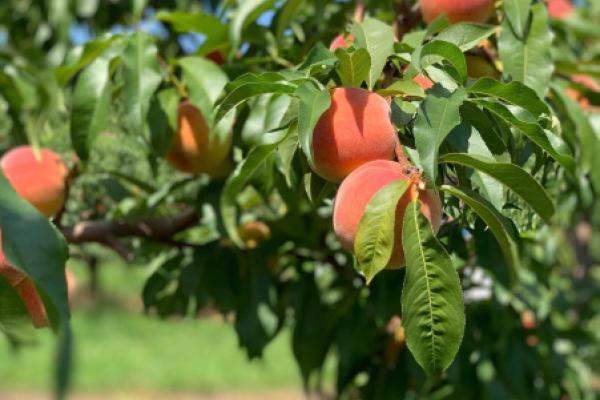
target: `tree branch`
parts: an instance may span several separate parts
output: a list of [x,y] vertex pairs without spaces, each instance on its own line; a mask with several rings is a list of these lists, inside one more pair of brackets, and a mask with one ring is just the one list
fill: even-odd
[[[118,242],[117,238],[134,237],[140,237],[159,242],[176,243],[170,238],[177,233],[185,230],[198,223],[200,216],[193,208],[186,208],[177,215],[145,218],[134,221],[83,221],[69,227],[59,227],[63,235],[69,243],[99,243],[111,248],[127,260],[131,257],[130,252]],[[181,242],[176,242],[180,246],[188,245]]]

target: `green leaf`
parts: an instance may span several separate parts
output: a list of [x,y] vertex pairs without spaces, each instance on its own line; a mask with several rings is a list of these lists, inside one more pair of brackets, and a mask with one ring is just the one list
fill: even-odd
[[77,80],[73,94],[70,131],[72,144],[79,158],[83,161],[87,161],[89,156],[91,147],[97,136],[106,126],[109,118],[110,103],[111,99],[109,67],[109,60],[102,58],[98,58],[81,74]]
[[505,14],[514,32],[518,38],[522,39],[524,38],[529,18],[529,13],[531,5],[531,0],[505,0],[503,3]]
[[0,275],[0,332],[4,333],[12,343],[19,343],[30,342],[35,334],[34,329],[31,322],[31,318],[21,298],[12,286]]
[[85,46],[81,55],[75,63],[57,68],[56,72],[56,76],[59,82],[63,85],[67,83],[74,75],[98,58],[118,40],[122,37],[116,35],[106,38],[98,39],[88,42]]
[[333,52],[332,52],[320,42],[317,42],[308,53],[303,61],[298,67],[298,71],[307,71],[309,75],[313,75],[321,71],[326,72],[329,68],[336,64],[338,60]]
[[491,78],[484,77],[476,81],[466,89],[468,93],[477,94],[494,97],[522,108],[531,113],[534,118],[538,120],[543,116],[550,117],[550,111],[546,103],[540,98],[536,92],[522,83],[517,81],[507,83],[503,83]]
[[480,24],[468,23],[463,22],[451,25],[438,34],[434,39],[437,40],[449,42],[459,47],[459,49],[463,52],[475,47],[483,40],[494,34],[496,27],[494,26]]
[[249,180],[254,174],[265,162],[272,154],[280,143],[285,140],[288,135],[293,134],[296,130],[297,126],[293,124],[288,128],[269,133],[269,138],[265,138],[265,144],[253,148],[248,155],[242,162],[238,164],[234,172],[228,178],[222,191],[220,200],[221,214],[224,226],[231,240],[238,246],[243,248],[244,244],[239,236],[237,228],[237,208],[236,204],[237,196],[245,186]]
[[264,11],[272,7],[276,0],[236,0],[237,8],[233,13],[229,27],[229,35],[232,48],[232,51],[237,51],[238,47],[240,44],[243,30],[256,20]]
[[179,58],[178,63],[182,70],[182,80],[188,90],[189,100],[200,109],[207,120],[210,126],[212,126],[212,118],[214,107],[224,88],[228,82],[228,78],[218,65],[211,61],[201,57],[192,57]]
[[244,124],[241,134],[242,140],[246,145],[253,146],[263,144],[264,134],[281,126],[287,110],[290,106],[292,98],[288,95],[282,94],[265,94],[249,100],[249,113]]
[[423,88],[411,79],[406,79],[404,80],[398,80],[393,82],[392,84],[385,88],[377,90],[377,93],[383,96],[402,96],[423,98],[425,95]]
[[217,49],[222,49],[228,47],[228,31],[227,26],[216,17],[210,14],[201,12],[195,12],[191,13],[182,11],[172,11],[174,12],[159,11],[156,16],[158,20],[166,22],[172,25],[173,29],[177,32],[184,33],[191,32],[200,33],[206,36],[206,39],[198,50],[197,54],[203,55]]
[[278,15],[276,23],[276,36],[278,40],[282,40],[285,31],[290,25],[290,24],[295,17],[302,9],[306,2],[306,0],[287,0]]
[[355,24],[351,32],[355,39],[355,46],[358,48],[363,48],[367,50],[371,59],[371,63],[369,77],[367,84],[369,88],[373,88],[379,77],[380,76],[389,56],[394,53],[394,34],[392,28],[388,25],[375,19],[367,18],[361,23]]
[[526,136],[533,142],[549,154],[553,158],[561,164],[569,173],[574,173],[575,169],[575,160],[568,154],[560,153],[550,141],[544,131],[539,124],[522,121],[513,115],[505,105],[493,102],[479,100],[475,102],[489,111],[505,122],[518,130]]
[[331,98],[328,91],[317,88],[310,82],[306,82],[298,87],[296,94],[299,100],[298,119],[298,132],[300,145],[310,165],[313,166],[313,156],[312,141],[314,128],[322,114],[329,109],[331,102]]
[[180,100],[177,91],[173,88],[160,90],[157,95],[153,97],[148,115],[148,124],[150,131],[150,137],[152,149],[155,155],[161,157],[165,155],[171,146],[172,140],[174,133],[177,129],[177,110]]
[[352,52],[340,47],[336,50],[335,54],[339,60],[339,63],[336,69],[343,86],[356,87],[360,87],[363,81],[365,81],[369,79],[370,68],[371,64],[370,56],[367,50],[360,48]]
[[520,39],[512,29],[508,18],[503,21],[498,43],[500,59],[503,63],[505,72],[514,80],[522,82],[536,91],[540,97],[544,98],[553,70],[553,65],[550,52],[552,37],[552,33],[548,26],[548,18],[545,4],[538,3],[531,7],[532,19],[526,38]]
[[420,105],[414,127],[415,143],[419,158],[420,165],[424,172],[424,176],[433,184],[435,182],[437,174],[437,160],[439,148],[451,130],[460,123],[459,107],[466,98],[466,94],[463,89],[459,89],[450,95],[446,93],[437,94],[432,93],[426,97]]
[[460,113],[464,121],[473,127],[478,131],[490,152],[496,156],[503,154],[507,151],[507,147],[501,136],[497,131],[493,123],[485,112],[470,101],[465,101],[460,108]]
[[297,85],[287,81],[283,75],[277,73],[267,72],[269,73],[255,74],[250,73],[245,74],[228,84],[226,88],[226,95],[220,102],[217,112],[216,119],[220,119],[232,109],[238,106],[250,98],[263,94],[270,93],[278,93],[291,94],[295,92]]
[[67,244],[64,239],[49,221],[45,218],[31,205],[20,197],[0,170],[0,226],[2,230],[2,249],[7,260],[10,265],[23,272],[33,280],[41,295],[52,327],[58,332],[58,360],[56,384],[56,398],[64,398],[70,373],[70,317],[64,269],[68,254]]
[[508,264],[511,268],[513,278],[520,263],[514,230],[507,218],[503,215],[488,201],[478,194],[466,188],[459,188],[447,185],[442,185],[440,189],[458,198],[471,207],[490,229],[501,247],[503,254]]
[[412,58],[415,68],[420,72],[421,72],[430,65],[446,60],[451,64],[458,75],[454,78],[458,83],[463,84],[467,78],[467,66],[465,57],[462,51],[455,44],[439,40],[435,40],[428,43],[419,48],[413,53]]
[[537,213],[548,222],[553,215],[555,210],[552,200],[543,187],[526,171],[522,168],[514,164],[497,162],[495,160],[480,156],[460,153],[448,153],[440,157],[440,161],[446,163],[460,164],[479,171],[490,176],[503,184],[519,196]]
[[160,70],[157,59],[157,49],[151,36],[139,31],[130,37],[122,58],[122,66],[124,85],[122,94],[124,106],[124,124],[126,128],[131,133],[142,137],[146,137],[145,123],[151,99],[151,98],[161,81],[161,77]]
[[446,250],[436,238],[429,222],[420,212],[420,203],[414,199],[407,207],[403,223],[403,248],[407,263],[405,279],[402,294],[402,319],[408,347],[418,363],[428,375],[437,375],[446,369],[451,363],[459,349],[464,334],[465,324],[464,305],[459,277]]
[[397,180],[388,184],[376,192],[367,205],[359,224],[354,243],[354,251],[358,264],[358,268],[365,276],[367,283],[370,283],[377,273],[385,269],[391,257],[395,242],[396,209],[398,203],[409,187],[409,180]]

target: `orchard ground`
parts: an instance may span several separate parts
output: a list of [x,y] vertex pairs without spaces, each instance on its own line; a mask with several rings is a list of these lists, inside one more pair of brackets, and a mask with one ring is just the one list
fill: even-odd
[[[88,289],[88,269],[82,264],[69,264],[78,279],[78,289],[73,306],[73,327],[75,334],[76,367],[73,379],[74,399],[218,399],[247,400],[271,398],[284,400],[301,398],[301,381],[289,345],[290,336],[288,332],[282,333],[272,346],[267,347],[264,359],[249,361],[243,351],[238,347],[235,332],[228,323],[210,315],[195,319],[187,318],[162,321],[156,317],[143,315],[140,295],[147,269],[139,266],[125,266],[116,259],[99,264],[101,294],[99,299],[91,300]],[[37,330],[38,343],[13,352],[7,341],[0,342],[0,399],[39,399],[50,398],[53,375],[52,369],[54,353],[55,338],[49,330]]]

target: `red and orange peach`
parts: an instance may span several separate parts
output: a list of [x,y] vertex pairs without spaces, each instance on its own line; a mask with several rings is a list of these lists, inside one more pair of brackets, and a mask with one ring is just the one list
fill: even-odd
[[[345,178],[339,188],[334,202],[333,221],[333,228],[344,249],[354,252],[354,241],[360,221],[371,198],[384,186],[399,179],[406,180],[410,179],[409,165],[387,160],[375,160],[367,163],[358,168]],[[388,264],[388,268],[397,268],[405,265],[405,261],[402,246],[402,238],[403,218],[406,208],[410,201],[410,195],[408,190],[398,203],[396,210],[395,233],[395,242],[390,260]],[[435,232],[440,228],[442,211],[439,198],[435,192],[427,190],[419,190],[419,198],[421,202],[421,211],[430,221]]]
[[419,3],[422,15],[425,22],[430,23],[442,14],[446,14],[450,23],[465,22],[474,22],[485,23],[490,17],[494,9],[494,0],[420,0]]
[[364,89],[344,87],[333,89],[331,96],[331,106],[319,119],[314,129],[312,146],[314,158],[314,171],[323,178],[335,182],[340,181],[358,167],[366,162],[378,159],[392,159],[397,141],[396,132],[390,120],[390,105],[385,99],[377,94]]
[[231,170],[231,161],[227,158],[231,145],[231,135],[224,140],[211,137],[206,119],[200,110],[190,102],[186,100],[181,102],[178,108],[178,129],[175,135],[170,149],[166,156],[171,165],[179,171],[194,174],[206,173],[212,176],[222,176]]
[[68,170],[59,155],[48,149],[40,149],[37,155],[31,146],[19,146],[7,152],[0,161],[0,167],[7,178],[17,193],[31,204],[47,217],[54,215],[61,209],[65,200],[66,180]]

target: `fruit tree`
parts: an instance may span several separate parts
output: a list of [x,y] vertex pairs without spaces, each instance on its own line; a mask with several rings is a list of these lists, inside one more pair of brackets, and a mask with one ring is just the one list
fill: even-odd
[[71,374],[71,331],[65,267],[70,257],[85,257],[89,243],[106,247],[128,261],[145,261],[154,268],[140,294],[150,318],[196,315],[207,307],[230,317],[242,348],[250,358],[260,357],[269,343],[283,331],[291,332],[291,347],[308,394],[322,395],[324,364],[334,365],[336,399],[476,399],[501,398],[592,399],[597,394],[600,370],[600,89],[600,4],[594,1],[482,0],[388,0],[322,1],[311,0],[155,1],[70,2],[5,0],[0,6],[0,203],[0,331],[18,347],[38,328],[52,329],[57,336],[56,396],[66,395]]

